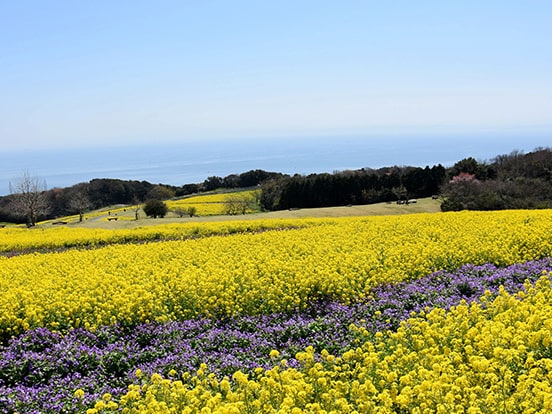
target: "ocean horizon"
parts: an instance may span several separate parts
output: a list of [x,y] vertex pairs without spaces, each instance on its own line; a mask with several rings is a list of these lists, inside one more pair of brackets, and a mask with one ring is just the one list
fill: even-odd
[[145,181],[179,186],[192,183],[200,183],[212,175],[222,177],[257,169],[288,174],[332,173],[349,169],[379,168],[397,165],[420,167],[431,166],[440,164],[447,167],[466,157],[473,157],[480,161],[489,161],[496,156],[510,153],[515,150],[528,153],[538,147],[547,147],[552,140],[547,133],[520,137],[503,135],[469,136],[398,137],[366,138],[357,137],[287,138],[193,142],[171,142],[143,145],[106,146],[91,148],[46,149],[18,151],[5,151],[0,169],[0,197],[10,193],[10,182],[14,183],[26,172],[45,181],[47,188],[62,188],[99,178]]

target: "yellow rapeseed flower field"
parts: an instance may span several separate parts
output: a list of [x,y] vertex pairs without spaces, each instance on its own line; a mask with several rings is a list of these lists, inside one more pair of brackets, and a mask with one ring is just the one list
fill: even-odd
[[[121,412],[130,414],[179,413],[398,413],[544,413],[552,411],[552,360],[549,355],[552,342],[552,290],[550,284],[551,274],[540,279],[535,288],[527,286],[527,292],[512,296],[503,292],[486,306],[463,303],[446,312],[439,308],[409,319],[394,333],[389,332],[378,335],[375,340],[364,340],[358,347],[336,357],[324,351],[316,356],[311,346],[296,356],[302,363],[300,368],[287,368],[284,360],[269,370],[258,369],[249,375],[237,371],[232,377],[219,380],[202,366],[194,377],[186,375],[180,380],[166,379],[157,374],[139,384],[129,386],[129,391],[109,408],[105,402],[89,410],[88,414]],[[357,326],[359,337],[365,336],[365,331]]]
[[[166,202],[169,210],[173,210],[180,209],[185,211],[190,207],[196,207],[196,215],[203,216],[222,215],[227,213],[228,206],[228,202],[232,200],[249,200],[254,204],[253,202],[259,194],[259,190],[250,190],[246,191],[232,192],[227,193],[205,194],[182,198],[177,200],[170,200]],[[246,214],[253,211],[250,205],[246,210]]]
[[178,240],[217,235],[224,235],[237,233],[256,232],[274,229],[281,229],[303,227],[317,225],[316,219],[310,220],[270,220],[225,221],[215,222],[163,224],[125,229],[80,228],[72,227],[48,227],[29,229],[10,227],[0,229],[0,251],[10,255],[31,250],[51,250],[75,247],[97,247],[110,244],[151,241]]
[[[549,256],[552,252],[552,211],[468,212],[403,216],[369,217],[334,219],[236,222],[168,226],[104,233],[98,230],[62,229],[27,232],[36,239],[13,242],[1,231],[3,243],[23,246],[64,247],[64,237],[73,238],[72,245],[92,246],[140,240],[140,244],[115,244],[89,249],[27,254],[14,257],[0,257],[0,337],[4,340],[27,329],[42,326],[61,332],[78,327],[93,329],[101,325],[117,323],[129,326],[148,321],[180,320],[200,316],[226,316],[238,314],[268,313],[306,307],[307,302],[320,297],[332,297],[347,303],[366,296],[375,285],[417,278],[439,269],[452,269],[466,263],[482,264],[488,262],[503,265]],[[190,238],[193,234],[215,236]],[[158,243],[147,241],[175,239]]]

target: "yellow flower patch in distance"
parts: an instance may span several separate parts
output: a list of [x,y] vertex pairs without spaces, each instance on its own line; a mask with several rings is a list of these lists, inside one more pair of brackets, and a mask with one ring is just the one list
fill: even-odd
[[[200,316],[220,316],[277,312],[305,307],[312,299],[329,297],[348,303],[366,296],[375,285],[417,278],[439,269],[453,269],[467,263],[480,264],[488,262],[504,265],[550,256],[552,249],[552,212],[548,210],[481,213],[471,212],[401,216],[272,221],[236,222],[168,226],[112,232],[109,241],[135,241],[137,233],[146,242],[180,234],[183,240],[105,246],[100,248],[0,258],[0,336],[5,339],[31,328],[43,326],[62,332],[77,327],[92,329],[105,324],[119,323],[130,326],[147,321],[179,320]],[[104,233],[99,231],[95,237],[85,232],[82,240],[97,240],[97,245],[105,244]],[[44,238],[61,242],[56,233],[43,230]],[[58,230],[68,236],[72,229]],[[210,234],[215,236],[190,238]]]
[[[246,191],[199,195],[186,197],[176,200],[170,200],[166,202],[169,210],[176,210],[180,209],[185,211],[190,207],[195,207],[196,211],[195,214],[201,216],[221,215],[226,214],[228,207],[228,202],[233,199],[249,200],[252,201],[256,199],[259,193],[259,190],[250,190]],[[246,209],[246,214],[253,211],[250,207]]]

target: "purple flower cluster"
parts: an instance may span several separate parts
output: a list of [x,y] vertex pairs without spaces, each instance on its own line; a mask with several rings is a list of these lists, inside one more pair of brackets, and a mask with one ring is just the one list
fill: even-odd
[[[0,412],[39,413],[66,413],[84,411],[107,391],[116,397],[125,392],[128,385],[136,380],[134,374],[139,367],[147,376],[155,372],[168,376],[170,371],[194,373],[202,363],[207,364],[209,370],[219,376],[230,375],[237,370],[248,371],[258,367],[269,368],[273,363],[268,356],[272,349],[277,349],[290,366],[297,366],[295,354],[310,345],[319,351],[325,349],[334,354],[339,354],[356,345],[354,333],[349,330],[350,324],[362,325],[371,332],[394,329],[413,312],[418,312],[427,307],[449,308],[462,300],[475,301],[487,290],[497,293],[501,284],[509,293],[522,290],[524,281],[534,282],[546,271],[552,271],[552,258],[501,268],[488,264],[479,266],[467,265],[455,271],[441,271],[417,280],[391,285],[382,285],[373,290],[367,300],[347,306],[339,303],[319,300],[301,313],[243,316],[221,320],[204,319],[140,325],[131,329],[118,326],[106,326],[92,333],[82,329],[73,330],[62,336],[45,329],[31,330],[13,339],[5,346],[0,348]],[[73,395],[78,388],[85,390],[85,399],[80,400]]]

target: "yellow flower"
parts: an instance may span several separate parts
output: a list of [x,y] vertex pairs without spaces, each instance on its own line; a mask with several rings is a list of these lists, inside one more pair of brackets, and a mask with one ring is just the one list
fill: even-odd
[[80,389],[77,389],[74,393],[74,397],[78,399],[83,399],[85,395],[85,394],[84,390]]

